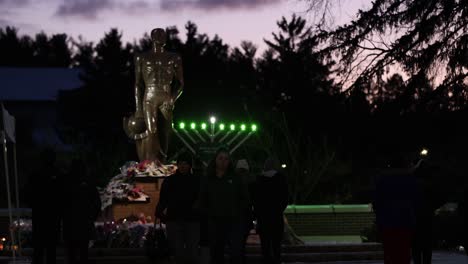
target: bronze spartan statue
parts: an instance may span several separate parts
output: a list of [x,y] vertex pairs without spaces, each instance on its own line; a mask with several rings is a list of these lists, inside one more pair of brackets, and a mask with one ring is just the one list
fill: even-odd
[[130,138],[135,140],[137,152],[140,161],[147,160],[156,160],[164,162],[167,156],[170,133],[172,129],[173,110],[175,102],[179,97],[183,90],[183,74],[182,61],[180,56],[174,53],[167,52],[163,49],[166,43],[166,34],[164,30],[160,28],[156,28],[151,31],[151,36],[153,47],[151,51],[144,53],[135,55],[135,94],[136,110],[134,114],[128,118],[124,118],[124,129],[126,133]]

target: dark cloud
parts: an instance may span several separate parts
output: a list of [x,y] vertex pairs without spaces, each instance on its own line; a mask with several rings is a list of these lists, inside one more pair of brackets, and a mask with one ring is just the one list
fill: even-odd
[[3,17],[1,18],[0,19],[0,20],[4,20],[6,18],[4,17],[9,17],[13,15],[14,13],[12,11],[5,9],[0,9],[0,17]]
[[159,7],[158,3],[150,0],[125,1],[123,0],[63,0],[62,4],[57,8],[56,15],[63,17],[67,17],[71,16],[80,17],[88,19],[96,19],[100,13],[109,10],[117,10],[126,14],[133,15],[137,15],[143,13],[152,12]]
[[95,19],[100,12],[107,10],[114,9],[116,5],[114,1],[110,0],[63,0],[63,4],[60,4],[56,12],[56,16],[65,17],[74,16],[81,17],[89,19]]
[[137,10],[140,9],[146,9],[151,7],[150,3],[149,3],[145,1],[135,1],[137,2],[128,3],[127,5],[123,5],[120,7],[131,9]]
[[119,5],[119,10],[120,8],[123,12],[131,14],[138,14],[136,15],[143,13],[150,12],[154,10],[155,5],[142,0],[143,1],[139,1],[128,3],[123,3]]
[[29,3],[31,1],[29,0],[0,0],[0,7],[20,7],[25,5]]
[[11,26],[12,24],[10,21],[0,18],[0,28],[3,28],[7,26]]
[[[278,3],[283,0],[158,0],[138,0],[134,1],[114,0],[62,0],[56,11],[56,15],[60,17],[79,17],[87,19],[96,19],[100,13],[110,10],[117,10],[130,15],[135,15],[153,12],[157,10],[169,11],[173,11],[181,9],[196,9],[207,10],[230,9],[246,9],[262,7]],[[27,2],[32,0],[0,0],[0,3],[5,2],[12,2],[16,1],[23,2]]]
[[231,9],[252,8],[256,8],[269,5],[275,4],[280,2],[282,0],[161,0],[161,9],[170,11],[182,8],[199,9],[209,10],[220,9]]
[[36,25],[25,23],[21,23],[15,22],[12,20],[11,20],[0,18],[0,27],[1,29],[5,29],[7,26],[12,27],[18,30],[21,33],[18,35],[23,35],[23,32],[30,33],[30,32],[39,31],[39,29]]

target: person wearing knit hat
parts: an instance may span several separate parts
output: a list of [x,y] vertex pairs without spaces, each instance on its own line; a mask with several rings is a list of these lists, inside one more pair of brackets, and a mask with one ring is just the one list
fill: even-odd
[[248,171],[249,171],[249,165],[247,161],[248,160],[242,159],[240,160],[238,160],[236,164],[236,169],[244,169]]
[[264,163],[264,165],[262,175],[263,176],[268,177],[272,177],[280,171],[280,161],[275,157],[268,157]]

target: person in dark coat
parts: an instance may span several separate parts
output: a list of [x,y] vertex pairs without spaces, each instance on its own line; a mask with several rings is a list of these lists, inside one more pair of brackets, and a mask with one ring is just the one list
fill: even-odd
[[374,209],[376,216],[377,227],[383,239],[384,255],[384,264],[410,264],[411,260],[411,248],[416,222],[416,209],[419,195],[417,182],[413,170],[407,160],[397,154],[390,156],[388,167],[377,177],[374,201]]
[[[252,179],[250,172],[250,168],[248,163],[246,159],[241,159],[237,161],[235,168],[236,175],[247,185],[247,188],[249,197],[252,197],[253,193],[252,194],[254,182],[255,179]],[[253,207],[252,201],[250,199],[250,204],[246,207],[245,218],[245,222],[244,239],[245,243],[244,246],[246,245],[251,231],[254,227],[253,221],[255,220],[252,209]],[[246,263],[246,257],[244,253],[243,261],[241,262]]]
[[156,217],[166,223],[166,227],[169,244],[175,254],[175,259],[177,264],[188,263],[198,263],[198,250],[200,235],[200,215],[197,203],[199,196],[200,179],[198,175],[193,175],[191,171],[192,167],[192,157],[188,154],[183,154],[178,157],[177,163],[178,169],[176,173],[166,178],[162,184],[159,201],[156,210]]
[[67,195],[67,199],[68,203],[66,207],[64,220],[63,224],[64,228],[64,239],[68,263],[78,263],[82,264],[88,262],[88,251],[89,241],[95,238],[96,231],[95,226],[95,222],[101,210],[101,202],[99,193],[93,181],[87,173],[86,164],[80,159],[76,159],[72,161],[69,173],[70,191]]
[[280,165],[278,159],[270,157],[265,161],[262,174],[257,177],[253,193],[253,199],[254,211],[257,218],[257,230],[260,237],[263,259],[263,263],[268,264],[281,263],[281,247],[284,230],[284,223],[283,214],[288,204],[288,186],[286,178],[280,171]]
[[465,183],[463,195],[462,200],[459,207],[459,212],[462,219],[462,223],[464,223],[463,227],[461,243],[464,248],[466,254],[468,255],[468,224],[467,226],[468,220],[468,184],[466,183]]
[[193,165],[192,170],[195,175],[200,175],[199,179],[200,181],[198,189],[199,189],[199,196],[197,202],[196,202],[199,214],[200,227],[199,248],[199,258],[200,264],[210,264],[210,250],[208,226],[209,224],[207,215],[201,207],[201,197],[200,193],[202,189],[202,184],[207,181],[204,180],[205,174],[205,166],[199,157],[195,157]]
[[417,165],[415,172],[418,185],[418,191],[419,195],[416,210],[416,226],[413,240],[412,251],[413,260],[414,264],[431,264],[432,262],[433,230],[433,225],[434,213],[437,208],[443,205],[443,202],[436,190],[434,183],[434,173],[436,172],[435,168],[429,166],[427,162],[421,160]]
[[245,217],[246,208],[249,204],[249,199],[247,187],[240,177],[235,174],[229,151],[222,148],[216,152],[214,159],[210,163],[207,170],[207,175],[202,184],[201,199],[201,207],[208,220],[208,226],[211,260],[211,264],[220,264],[224,263],[224,248],[229,245],[230,264],[242,263],[244,253],[245,237]]
[[33,264],[39,264],[43,263],[52,264],[56,263],[56,246],[59,239],[60,229],[60,223],[63,216],[62,192],[63,188],[63,175],[56,165],[56,154],[54,150],[47,148],[41,154],[41,164],[38,170],[31,175],[27,187],[26,198],[30,207],[32,208],[32,222],[33,244],[34,249],[33,260]]

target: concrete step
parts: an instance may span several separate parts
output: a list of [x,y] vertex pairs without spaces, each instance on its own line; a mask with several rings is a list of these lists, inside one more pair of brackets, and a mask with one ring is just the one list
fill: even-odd
[[[383,259],[383,252],[361,252],[357,253],[353,252],[336,252],[332,253],[317,253],[295,254],[283,254],[283,263],[310,263],[319,262],[342,261],[358,261],[379,260]],[[145,256],[103,256],[99,257],[90,257],[90,263],[111,264],[122,264],[126,263],[139,264],[148,264],[153,263]],[[261,264],[261,255],[257,254],[249,254],[246,259],[248,264]],[[16,261],[17,264],[30,264],[30,258],[25,258]],[[65,263],[64,257],[60,255],[57,259],[57,264]],[[157,261],[158,264],[170,263],[169,259],[162,261]],[[10,260],[4,262],[0,260],[0,263],[14,263]],[[226,261],[228,258],[226,255]]]
[[[332,253],[337,252],[342,253],[351,252],[349,253],[370,252],[378,252],[382,251],[382,246],[378,243],[367,243],[345,244],[318,244],[313,244],[290,246],[283,246],[281,251],[285,254],[294,254],[317,253]],[[143,256],[147,253],[144,248],[91,248],[89,252],[90,257],[97,256],[95,257],[106,256]],[[248,245],[246,248],[246,255],[254,254],[253,255],[262,253],[259,245]],[[23,250],[23,255],[28,256],[32,256],[33,249],[27,248]],[[63,248],[57,248],[57,255],[63,256],[64,252]]]
[[[319,253],[342,252],[363,252],[382,251],[383,249],[381,244],[377,243],[367,243],[345,244],[325,244],[315,243],[317,244],[312,244],[289,246],[282,246],[282,253]],[[260,253],[261,249],[259,245],[254,246],[246,246],[246,254],[253,253]]]
[[[296,246],[283,246],[283,262],[288,263],[304,262],[305,263],[336,261],[354,261],[377,260],[383,259],[383,252],[380,244],[374,243],[364,243],[360,244],[337,244],[335,245],[323,244]],[[150,263],[144,249],[138,248],[104,249],[92,248],[89,253],[91,263],[124,263],[143,264]],[[260,246],[248,246],[246,249],[246,257],[249,263],[255,264],[261,262]],[[57,256],[58,263],[64,263],[64,250],[60,248],[57,251]],[[23,256],[30,259],[32,256],[33,250],[29,248],[23,250]]]

